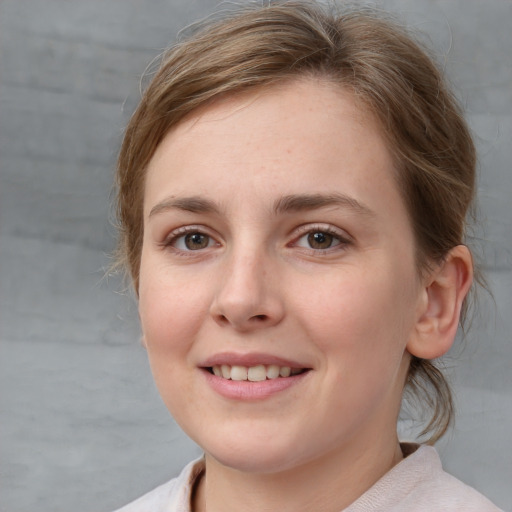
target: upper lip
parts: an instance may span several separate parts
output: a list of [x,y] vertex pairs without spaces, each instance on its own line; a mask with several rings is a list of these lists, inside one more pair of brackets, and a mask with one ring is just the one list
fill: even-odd
[[240,354],[229,352],[215,354],[204,360],[199,366],[205,368],[207,368],[223,364],[231,366],[235,365],[249,367],[260,365],[276,365],[282,367],[298,368],[300,369],[309,368],[309,366],[297,361],[269,354],[261,353],[256,353]]

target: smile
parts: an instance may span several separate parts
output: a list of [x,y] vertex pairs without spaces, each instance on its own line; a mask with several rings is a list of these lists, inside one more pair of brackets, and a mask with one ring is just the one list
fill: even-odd
[[259,382],[298,375],[308,370],[304,368],[292,368],[288,366],[268,365],[263,364],[247,367],[248,366],[222,364],[213,366],[207,369],[214,375],[223,379],[237,381],[242,381]]

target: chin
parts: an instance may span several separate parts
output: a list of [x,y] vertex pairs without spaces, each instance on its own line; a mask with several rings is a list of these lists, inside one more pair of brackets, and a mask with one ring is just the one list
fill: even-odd
[[292,447],[288,442],[281,445],[267,441],[255,443],[224,443],[220,446],[205,447],[205,451],[206,455],[212,458],[218,463],[224,466],[241,472],[259,474],[269,474],[283,472],[301,464],[301,454],[298,453],[296,446]]
[[268,450],[260,450],[256,453],[248,451],[242,455],[240,453],[234,454],[225,454],[227,453],[217,454],[209,453],[208,455],[214,459],[220,464],[231,469],[244,473],[261,474],[268,474],[279,473],[291,469],[296,465],[293,462],[275,454],[261,453]]

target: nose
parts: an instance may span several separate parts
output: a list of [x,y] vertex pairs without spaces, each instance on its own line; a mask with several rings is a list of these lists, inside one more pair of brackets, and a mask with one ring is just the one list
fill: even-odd
[[235,255],[225,262],[225,268],[219,277],[219,285],[211,306],[211,315],[220,326],[229,326],[241,332],[245,332],[270,327],[280,323],[284,315],[284,305],[279,288],[279,279],[274,264],[262,255],[249,254],[248,253]]

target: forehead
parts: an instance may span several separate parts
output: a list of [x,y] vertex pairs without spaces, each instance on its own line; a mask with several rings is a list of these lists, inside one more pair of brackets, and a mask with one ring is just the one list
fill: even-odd
[[[189,194],[192,188],[196,194],[222,194],[227,187],[242,193],[268,192],[273,187],[287,187],[286,194],[301,193],[314,187],[324,194],[334,187],[365,189],[374,174],[379,174],[379,178],[394,182],[394,167],[391,156],[379,125],[361,101],[357,101],[353,94],[326,80],[316,79],[303,79],[224,97],[207,106],[193,112],[167,134],[150,161],[147,174],[145,202],[161,200],[164,194]],[[145,204],[146,214],[151,205]],[[344,194],[357,191],[343,190]]]
[[[189,112],[170,132],[185,132],[201,121],[205,122],[219,120],[223,120],[244,112],[254,105],[262,109],[268,108],[281,115],[289,110],[287,117],[292,117],[294,113],[313,112],[312,107],[316,107],[314,113],[327,118],[340,112],[339,105],[340,100],[351,105],[352,109],[344,109],[344,114],[349,114],[355,122],[374,121],[373,117],[366,103],[360,96],[326,76],[318,75],[304,75],[281,80],[266,85],[237,90],[216,96],[211,100]],[[280,104],[276,110],[275,100]]]

